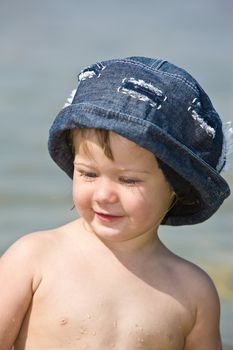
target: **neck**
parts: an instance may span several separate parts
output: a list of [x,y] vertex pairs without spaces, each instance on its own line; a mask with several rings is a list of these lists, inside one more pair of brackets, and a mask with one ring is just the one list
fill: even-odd
[[156,254],[161,248],[162,244],[157,234],[157,230],[153,230],[153,231],[145,233],[137,237],[131,239],[118,241],[104,240],[100,239],[105,246],[111,250],[113,254],[119,257],[126,257],[133,258],[133,257],[137,258],[145,256],[149,256],[152,254]]
[[137,236],[126,240],[122,239],[105,239],[98,236],[89,226],[85,221],[81,219],[83,228],[93,237],[97,238],[96,244],[98,242],[102,244],[110,250],[114,255],[119,256],[133,257],[133,256],[137,257],[146,255],[147,256],[151,254],[157,254],[163,245],[158,236],[157,231],[158,227],[155,227],[148,231],[141,234]]

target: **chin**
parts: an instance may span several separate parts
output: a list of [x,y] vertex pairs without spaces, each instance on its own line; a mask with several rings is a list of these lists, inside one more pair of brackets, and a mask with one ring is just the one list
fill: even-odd
[[96,225],[88,224],[89,227],[92,232],[100,239],[104,241],[115,242],[122,242],[130,239],[134,237],[129,237],[129,232],[118,228],[108,227],[99,227],[99,225]]

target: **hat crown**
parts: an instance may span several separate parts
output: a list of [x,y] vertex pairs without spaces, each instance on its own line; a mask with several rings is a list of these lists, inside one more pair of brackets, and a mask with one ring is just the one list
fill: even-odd
[[[104,61],[85,68],[79,75],[80,84],[72,104],[86,103],[122,114],[131,115],[140,120],[148,122],[155,125],[182,144],[215,169],[221,156],[223,140],[222,123],[208,96],[195,79],[183,69],[176,66],[164,60],[141,57],[130,57],[125,59]],[[142,146],[146,147],[146,142],[142,139],[138,141]]]

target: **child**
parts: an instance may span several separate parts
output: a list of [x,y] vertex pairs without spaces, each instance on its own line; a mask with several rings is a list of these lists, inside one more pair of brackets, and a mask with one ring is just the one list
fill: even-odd
[[73,180],[73,202],[81,218],[53,230],[30,234],[18,240],[1,258],[0,271],[0,350],[9,350],[14,345],[16,350],[66,349],[131,350],[139,349],[168,350],[221,350],[221,341],[219,331],[219,299],[212,281],[200,268],[175,255],[164,246],[157,234],[159,224],[178,225],[196,224],[208,219],[215,212],[230,193],[228,185],[219,174],[226,162],[227,145],[221,121],[206,94],[195,80],[185,71],[165,61],[140,57],[125,58],[95,64],[83,70],[79,75],[80,85],[56,118],[50,130],[49,149],[52,158]]

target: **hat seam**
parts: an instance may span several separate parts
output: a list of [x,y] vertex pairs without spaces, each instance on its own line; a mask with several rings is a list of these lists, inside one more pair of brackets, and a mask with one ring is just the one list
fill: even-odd
[[171,77],[175,79],[179,80],[184,83],[184,84],[190,88],[196,93],[198,93],[198,89],[192,84],[187,80],[180,75],[166,72],[164,72],[155,68],[149,67],[140,62],[138,62],[131,60],[124,59],[122,60],[118,59],[113,61],[112,64],[116,63],[131,64],[145,69],[146,70],[154,73],[155,72],[165,76]]

